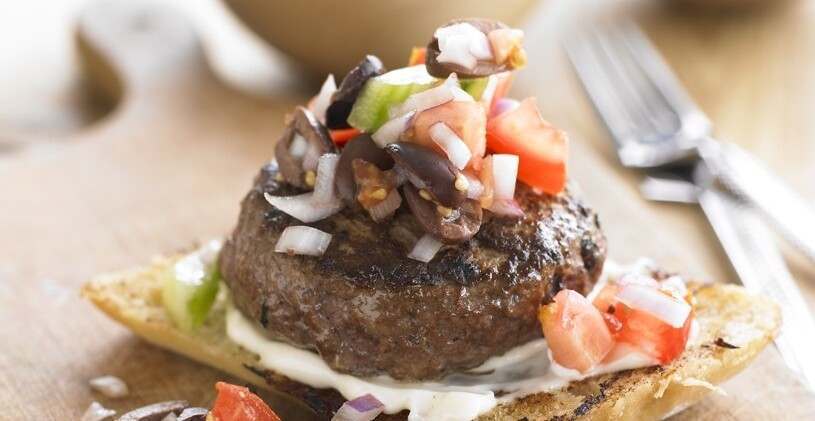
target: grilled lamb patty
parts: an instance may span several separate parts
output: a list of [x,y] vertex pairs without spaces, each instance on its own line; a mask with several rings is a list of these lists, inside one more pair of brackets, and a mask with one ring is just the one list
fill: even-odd
[[276,242],[286,226],[303,224],[268,204],[262,194],[291,195],[303,192],[275,181],[276,167],[265,166],[256,179],[254,187],[243,200],[238,225],[223,248],[219,263],[223,278],[230,288],[235,306],[273,337],[304,348],[315,349],[334,370],[360,376],[387,374],[397,379],[426,380],[475,367],[489,358],[542,336],[537,316],[538,307],[565,287],[587,294],[601,273],[607,246],[596,215],[568,190],[556,196],[536,194],[521,183],[515,195],[527,215],[520,221],[499,218],[485,211],[484,222],[475,238],[459,246],[443,248],[428,265],[406,257],[424,230],[403,206],[390,221],[375,224],[365,212],[348,208],[329,218],[310,225],[333,235],[330,245],[322,258],[275,253]]

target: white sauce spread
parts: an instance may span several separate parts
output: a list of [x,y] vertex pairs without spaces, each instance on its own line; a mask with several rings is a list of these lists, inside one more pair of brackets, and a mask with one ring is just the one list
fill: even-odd
[[[656,362],[625,345],[617,345],[608,361],[585,374],[562,367],[551,361],[546,341],[539,339],[514,348],[503,355],[491,358],[480,366],[465,373],[457,373],[435,382],[401,382],[384,375],[371,378],[360,378],[334,371],[316,353],[269,339],[249,320],[231,305],[227,305],[226,334],[236,343],[259,356],[260,365],[294,380],[318,388],[334,388],[348,400],[370,393],[384,404],[386,413],[396,413],[406,409],[410,411],[409,420],[465,421],[473,419],[497,406],[531,394],[561,389],[571,381],[606,373],[655,365]],[[615,277],[624,272],[639,271],[647,273],[650,262],[642,260],[629,267],[623,267],[607,261],[604,272],[590,297],[596,294],[609,277]]]

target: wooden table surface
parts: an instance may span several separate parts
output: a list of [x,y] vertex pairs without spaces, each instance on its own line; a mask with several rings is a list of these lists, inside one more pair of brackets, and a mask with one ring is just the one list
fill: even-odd
[[[98,312],[77,295],[80,284],[95,274],[140,265],[159,253],[173,251],[228,232],[234,224],[240,200],[260,164],[269,158],[285,112],[310,94],[296,66],[266,48],[231,21],[214,1],[175,2],[194,23],[217,74],[210,72],[191,31],[173,21],[181,16],[147,13],[146,39],[127,34],[127,27],[100,23],[99,14],[116,12],[90,15],[82,58],[74,59],[73,24],[65,20],[79,12],[81,0],[53,7],[40,0],[0,11],[0,27],[6,37],[0,43],[0,84],[0,404],[0,419],[76,419],[93,399],[120,410],[173,397],[205,405],[213,398],[212,384],[225,375],[145,344]],[[794,1],[791,6],[758,13],[714,17],[673,12],[650,4],[626,5],[622,11],[641,21],[692,94],[715,122],[717,134],[751,150],[807,198],[815,202],[815,43],[815,4]],[[544,116],[570,132],[572,139],[571,174],[600,213],[614,259],[626,261],[646,254],[670,269],[724,282],[737,279],[701,213],[691,206],[653,204],[640,199],[637,190],[638,175],[619,168],[606,133],[599,124],[558,46],[564,35],[607,7],[608,0],[551,1],[536,10],[526,26],[531,63],[519,76],[513,92],[517,96],[537,95]],[[676,417],[683,419],[802,419],[815,414],[815,398],[798,384],[773,349],[767,349],[751,367],[725,385],[729,396],[713,396]],[[131,397],[116,402],[90,392],[86,380],[104,374],[120,375],[132,387]],[[785,247],[790,266],[809,302],[815,305],[815,266]],[[89,93],[91,88],[117,100],[115,108],[99,106]],[[88,63],[91,79],[81,79],[80,63]],[[163,37],[159,43],[148,32],[155,30]]]

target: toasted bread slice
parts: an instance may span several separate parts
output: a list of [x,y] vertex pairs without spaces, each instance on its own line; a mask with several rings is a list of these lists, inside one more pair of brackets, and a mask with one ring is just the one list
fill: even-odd
[[[770,299],[752,295],[736,285],[693,285],[693,294],[697,302],[695,309],[700,331],[681,358],[667,366],[640,369],[599,376],[570,384],[566,389],[551,393],[540,393],[498,407],[480,417],[481,420],[551,420],[590,419],[641,420],[660,419],[684,409],[717,388],[713,386],[741,371],[774,337],[780,327],[780,312]],[[328,418],[344,400],[335,390],[314,389],[258,367],[256,356],[232,343],[225,334],[224,303],[217,301],[205,325],[194,332],[180,331],[171,322],[161,303],[161,274],[175,259],[161,258],[147,268],[98,277],[84,286],[82,294],[111,317],[123,324],[148,341],[229,373],[262,387],[272,387],[289,393],[302,400],[323,417]],[[404,413],[382,416],[378,419],[407,419]]]

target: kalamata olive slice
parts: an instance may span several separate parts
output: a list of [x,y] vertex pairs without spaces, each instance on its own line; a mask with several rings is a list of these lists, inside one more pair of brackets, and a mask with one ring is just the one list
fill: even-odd
[[[483,77],[502,72],[512,69],[508,63],[503,63],[499,64],[491,60],[477,60],[475,67],[471,69],[462,66],[455,63],[443,63],[436,60],[440,52],[438,40],[434,35],[433,39],[429,43],[426,50],[426,67],[429,74],[438,78],[446,78],[452,73],[456,73],[459,78],[476,78]],[[453,20],[442,26],[445,27],[460,23],[468,23],[475,27],[486,35],[493,30],[498,29],[506,29],[510,27],[498,21],[487,19],[481,19],[473,18],[471,19],[461,19]]]
[[[327,129],[316,117],[313,113],[304,107],[298,106],[295,110],[288,125],[276,145],[275,154],[280,169],[280,173],[286,182],[300,188],[312,188],[306,182],[305,171],[303,167],[304,159],[309,155],[319,158],[322,154],[336,152],[337,148],[331,139]],[[306,141],[305,149],[301,155],[293,156],[291,152],[292,144],[299,135]]]
[[127,413],[118,418],[118,421],[160,421],[170,413],[174,413],[176,415],[180,414],[183,410],[189,406],[188,402],[179,400],[180,401],[167,401],[145,406],[134,410]]
[[205,408],[197,407],[191,407],[183,410],[177,418],[177,421],[205,421],[209,410]]
[[455,209],[440,209],[438,205],[433,202],[422,197],[419,192],[411,183],[403,185],[403,193],[409,207],[419,223],[424,228],[426,232],[437,237],[443,242],[449,244],[461,243],[470,239],[479,231],[483,215],[480,204],[474,200],[467,200]]
[[453,208],[458,207],[466,198],[466,189],[460,190],[456,188],[456,182],[459,178],[464,177],[460,170],[455,167],[450,161],[429,148],[412,143],[398,142],[387,146],[383,149],[392,157],[400,169],[417,188],[425,190],[437,202],[446,207]]
[[387,170],[393,167],[394,163],[393,159],[384,151],[375,144],[369,134],[360,134],[349,141],[342,150],[336,172],[335,182],[339,196],[349,205],[354,205],[356,202],[356,184],[354,180],[352,164],[355,159],[361,159],[375,165],[381,170]]
[[354,103],[366,82],[371,78],[385,73],[386,69],[378,57],[371,55],[366,55],[362,61],[346,75],[337,90],[331,97],[331,102],[326,111],[326,126],[332,129],[338,129],[350,127],[347,121]]

